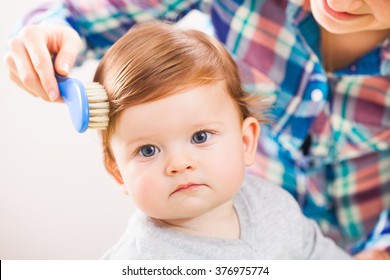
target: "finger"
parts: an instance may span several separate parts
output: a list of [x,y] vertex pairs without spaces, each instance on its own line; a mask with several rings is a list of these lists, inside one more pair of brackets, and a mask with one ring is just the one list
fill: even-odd
[[[30,94],[35,97],[42,97],[39,94],[33,91],[32,91],[23,84],[18,77],[18,76],[11,72],[9,74],[9,78],[18,86]],[[51,101],[47,98],[41,98],[44,99],[46,101]],[[43,87],[42,90],[43,92]]]
[[26,87],[24,85],[20,80],[18,77],[16,67],[13,61],[12,57],[9,53],[5,55],[4,60],[7,67],[8,76],[10,80],[14,82],[17,86],[29,93],[35,97],[37,97],[37,95],[33,92],[32,92]]
[[24,39],[25,47],[31,62],[41,86],[52,102],[59,97],[59,91],[54,71],[51,55],[47,46],[47,40],[45,36],[33,35],[31,31],[29,34],[29,29],[25,29]]
[[[23,89],[31,95],[35,97],[40,97],[40,96],[33,92],[32,92],[21,83],[17,76],[13,74],[13,73],[9,71],[9,76],[10,80],[11,80],[18,86]],[[53,102],[60,103],[64,103],[64,100],[62,98],[59,98]],[[48,99],[43,99],[46,101],[51,101]]]
[[[20,76],[18,72],[18,70],[11,53],[9,52],[5,55],[4,60],[7,67],[8,73],[9,78],[18,86],[29,93],[34,96],[39,97],[38,93],[27,86],[21,81]],[[40,89],[43,91],[43,88]]]
[[363,251],[355,255],[354,258],[360,260],[388,260],[390,259],[390,255],[384,250],[374,249],[369,250]]
[[[24,85],[20,80],[16,74],[15,74],[10,70],[8,70],[8,75],[10,79],[11,80],[18,86],[30,94],[35,97],[41,97],[36,93],[31,91],[31,90],[24,86]],[[64,101],[62,98],[59,98],[53,102],[60,103],[64,103]],[[48,99],[43,99],[46,101],[51,101]],[[43,91],[43,88],[42,89]]]
[[4,58],[3,59],[6,67],[9,72],[16,72],[16,67],[13,61],[12,56],[10,52],[7,52],[4,56]]
[[81,39],[76,31],[68,27],[64,27],[61,32],[57,38],[58,42],[57,42],[60,47],[57,53],[55,60],[55,69],[59,74],[67,76],[74,65],[78,54],[80,53],[81,47]]
[[23,85],[23,84],[15,74],[11,72],[9,72],[9,76],[10,80],[12,80],[17,86],[21,88],[27,92],[31,95],[35,97],[39,97],[33,92],[32,92],[27,88]]
[[17,69],[13,73],[26,90],[36,96],[40,97],[48,102],[49,99],[47,95],[40,82],[39,78],[36,73],[31,62],[27,52],[22,43],[19,40],[15,39],[10,42],[10,47],[12,58],[11,62],[15,66],[10,68]]

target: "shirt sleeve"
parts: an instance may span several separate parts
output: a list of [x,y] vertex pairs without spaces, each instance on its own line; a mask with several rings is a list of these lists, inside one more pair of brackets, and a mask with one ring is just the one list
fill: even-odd
[[[352,258],[347,252],[342,249],[331,239],[325,236],[324,235],[315,221],[306,217],[302,212],[296,200],[288,193],[279,189],[279,194],[276,196],[280,206],[284,208],[283,213],[287,217],[289,225],[285,234],[291,234],[290,239],[300,244],[301,259],[330,260],[339,260],[350,259]],[[283,217],[279,218],[283,220]]]
[[76,64],[80,64],[87,58],[100,58],[112,44],[128,31],[128,29],[136,23],[148,21],[156,19],[174,22],[178,21],[190,11],[194,9],[200,9],[204,6],[200,0],[180,1],[167,0],[157,1],[149,0],[141,1],[131,0],[133,1],[119,0],[115,1],[109,0],[99,0],[95,1],[85,0],[62,0],[43,4],[37,7],[24,16],[15,29],[16,32],[24,26],[31,24],[65,24],[70,26],[76,30],[80,36],[83,42],[83,48]]
[[305,217],[302,217],[304,220],[303,232],[304,238],[307,242],[303,243],[305,259],[324,259],[335,260],[350,259],[353,258],[336,245],[334,241],[329,238],[325,237],[321,232],[317,224],[313,221]]

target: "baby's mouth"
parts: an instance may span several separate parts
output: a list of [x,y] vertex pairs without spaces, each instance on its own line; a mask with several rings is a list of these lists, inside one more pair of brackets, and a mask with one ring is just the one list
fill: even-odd
[[182,184],[176,187],[175,189],[171,194],[171,195],[177,193],[182,192],[191,191],[198,188],[202,186],[204,186],[204,184],[190,183],[185,183],[187,184]]

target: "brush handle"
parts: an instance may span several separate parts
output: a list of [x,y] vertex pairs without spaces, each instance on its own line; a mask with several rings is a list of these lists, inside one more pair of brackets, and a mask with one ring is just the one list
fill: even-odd
[[84,132],[87,130],[89,122],[89,106],[87,93],[84,86],[79,80],[72,78],[66,77],[56,74],[56,76],[60,93],[68,108],[74,128],[80,133]]

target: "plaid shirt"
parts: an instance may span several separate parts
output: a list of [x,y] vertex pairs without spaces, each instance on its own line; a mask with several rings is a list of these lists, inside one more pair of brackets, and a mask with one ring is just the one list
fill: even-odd
[[25,17],[25,24],[32,22],[65,22],[77,30],[83,39],[85,46],[80,62],[90,54],[99,57],[136,22],[146,21],[157,18],[176,22],[194,8],[209,13],[215,34],[235,58],[239,66],[246,89],[256,94],[267,94],[276,101],[271,110],[275,120],[272,126],[263,128],[259,145],[257,162],[250,171],[283,186],[298,200],[305,214],[318,222],[324,232],[345,247],[364,239],[375,226],[382,210],[390,208],[390,39],[348,67],[332,73],[326,73],[321,64],[319,27],[310,12],[307,1],[303,0],[250,0],[180,1],[144,1],[106,0],[96,1],[78,0],[42,6]]

